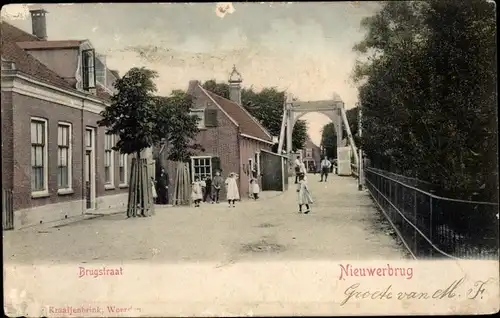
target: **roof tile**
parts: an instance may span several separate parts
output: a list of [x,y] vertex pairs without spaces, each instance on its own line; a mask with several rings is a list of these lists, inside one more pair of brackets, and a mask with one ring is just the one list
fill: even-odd
[[27,74],[46,81],[52,84],[72,89],[71,84],[55,73],[42,63],[19,47],[15,42],[30,41],[37,41],[37,38],[32,35],[21,30],[3,21],[1,23],[1,46],[0,51],[3,58],[14,63],[16,68],[17,69]]
[[240,127],[242,135],[244,134],[267,141],[272,142],[272,138],[271,138],[266,130],[258,124],[256,119],[246,111],[243,107],[232,101],[215,94],[209,91],[204,90],[209,96],[213,98],[218,105],[233,119],[237,122]]
[[24,41],[15,43],[21,48],[30,50],[43,49],[51,49],[72,48],[79,47],[83,41],[79,40],[64,40],[60,41]]
[[[35,46],[39,48],[49,49],[50,48],[60,48],[61,42],[66,42],[66,45],[72,45],[79,41],[72,40],[68,41],[44,41],[3,21],[1,23],[1,42],[0,51],[2,58],[15,64],[16,69],[26,74],[34,77],[38,79],[63,88],[75,90],[75,80],[66,80],[60,76],[27,52],[20,47],[31,47]],[[105,101],[110,101],[111,97],[104,89],[97,87],[97,97]]]

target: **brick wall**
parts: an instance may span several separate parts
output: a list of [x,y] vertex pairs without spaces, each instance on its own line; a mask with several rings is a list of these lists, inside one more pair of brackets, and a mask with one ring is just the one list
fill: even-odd
[[[97,114],[88,112],[22,95],[12,92],[13,112],[12,120],[13,126],[13,160],[14,210],[36,207],[49,204],[65,202],[76,200],[82,200],[84,196],[83,182],[84,144],[84,130],[86,126],[97,127],[97,122],[101,117]],[[30,120],[32,116],[44,118],[48,121],[48,169],[49,173],[48,184],[49,196],[40,198],[31,198],[31,157],[30,134]],[[72,185],[73,193],[62,195],[57,192],[57,129],[59,120],[72,124]],[[119,168],[119,157],[116,151],[114,162],[115,190],[104,190],[104,128],[98,128],[96,135],[96,155],[96,197],[127,192],[127,189],[118,188]]]
[[12,118],[13,114],[12,101],[12,92],[2,91],[1,96],[1,135],[2,167],[2,189],[12,189],[13,185],[13,137],[12,133],[13,125]]
[[[222,175],[225,179],[230,172],[240,173],[239,134],[239,130],[225,114],[214,104],[212,100],[203,93],[197,86],[193,86],[188,92],[193,96],[193,109],[203,109],[205,108],[217,110],[217,118],[218,126],[202,129],[197,136],[195,142],[203,146],[203,150],[197,151],[194,155],[203,156],[219,157],[222,171]],[[170,183],[169,196],[171,197],[174,187],[177,163],[166,160],[168,153],[168,147],[162,154],[160,161],[157,165],[165,167],[170,179]],[[224,189],[221,194],[221,198],[225,198]],[[154,155],[157,156],[157,148]]]

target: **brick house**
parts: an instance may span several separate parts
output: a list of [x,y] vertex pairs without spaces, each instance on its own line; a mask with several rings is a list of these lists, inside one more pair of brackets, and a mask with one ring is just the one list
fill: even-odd
[[116,140],[113,136],[105,135],[105,129],[97,126],[97,121],[102,117],[98,114],[108,105],[113,83],[118,77],[117,73],[109,70],[95,55],[94,49],[89,41],[47,41],[44,10],[31,10],[33,34],[25,32],[5,22],[1,22],[1,91],[2,190],[12,190],[15,228],[53,221],[83,214],[93,210],[126,206],[128,169],[131,159],[110,149]]
[[[191,170],[191,177],[213,176],[216,170],[221,170],[224,177],[233,172],[239,174],[239,188],[242,199],[248,196],[249,190],[249,182],[253,168],[256,175],[260,175],[260,150],[266,150],[270,151],[273,144],[273,138],[262,125],[241,106],[241,76],[234,68],[229,81],[231,100],[224,98],[204,89],[198,81],[190,81],[188,91],[193,98],[192,114],[199,117],[198,125],[200,132],[195,141],[204,148],[191,158],[190,166]],[[174,181],[175,171],[175,164],[170,162],[166,164],[171,183]]]
[[315,166],[318,171],[321,158],[321,148],[312,142],[312,141],[309,136],[308,136],[303,148],[301,152],[302,159],[305,165],[308,172],[312,172]]

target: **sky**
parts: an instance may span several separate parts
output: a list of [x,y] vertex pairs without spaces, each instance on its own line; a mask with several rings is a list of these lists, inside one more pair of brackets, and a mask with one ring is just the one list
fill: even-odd
[[[357,89],[351,79],[352,70],[357,57],[351,48],[364,37],[365,31],[360,26],[361,19],[376,12],[380,4],[376,2],[349,2],[275,3],[239,3],[155,4],[151,3],[115,4],[52,4],[36,5],[47,10],[47,32],[49,40],[89,39],[98,53],[105,54],[108,67],[117,70],[122,75],[130,68],[143,66],[156,70],[159,74],[157,85],[159,94],[168,96],[173,89],[187,89],[189,79],[226,81],[234,65],[243,76],[243,87],[252,87],[257,90],[267,87],[275,87],[291,93],[300,100],[307,101],[331,99],[337,93],[343,100],[347,109],[354,107],[357,100]],[[10,4],[2,7],[2,19],[26,31],[31,33],[31,22],[28,11],[31,5],[21,4]],[[300,118],[307,120],[310,137],[315,144],[320,144],[322,127],[330,121],[326,116],[318,113],[309,113]],[[225,14],[221,13],[220,7],[224,8]]]

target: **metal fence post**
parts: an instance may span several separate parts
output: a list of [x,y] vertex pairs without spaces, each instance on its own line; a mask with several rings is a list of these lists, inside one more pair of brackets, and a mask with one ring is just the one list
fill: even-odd
[[[430,241],[434,244],[433,235],[433,199],[434,198],[430,197],[430,201],[429,216],[429,237]],[[429,255],[432,259],[433,257],[433,248],[431,245],[431,247]]]
[[[413,189],[414,195],[414,223],[418,228],[417,213],[418,213],[417,206],[417,192],[414,190]],[[415,228],[413,232],[414,240],[414,251],[413,251],[415,255],[418,255],[417,236],[417,232]]]

